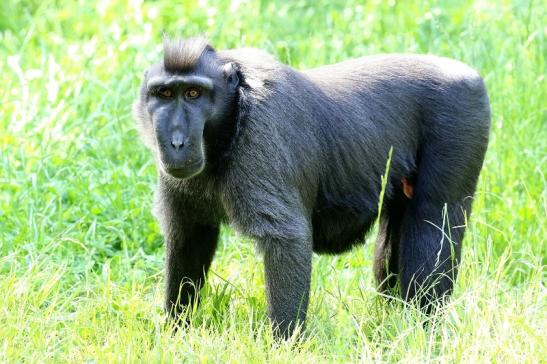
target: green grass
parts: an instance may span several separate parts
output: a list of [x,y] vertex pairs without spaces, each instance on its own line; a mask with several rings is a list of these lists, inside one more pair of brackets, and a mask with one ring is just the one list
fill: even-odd
[[[186,1],[177,3],[169,1],[29,1],[3,0],[0,7],[0,362],[310,362],[459,362],[540,363],[547,359],[547,298],[545,280],[547,221],[547,150],[545,36],[546,5],[541,1],[369,1],[361,4],[357,1]],[[192,327],[172,337],[162,326],[162,239],[151,211],[155,174],[152,158],[139,141],[129,110],[144,69],[159,56],[162,33],[184,36],[206,34],[217,48],[251,46],[263,48],[298,69],[381,52],[433,53],[459,59],[477,68],[485,78],[490,94],[493,117],[491,139],[464,247],[463,264],[453,299],[445,313],[424,329],[424,316],[398,302],[387,302],[375,291],[371,268],[372,243],[339,257],[314,257],[313,286],[306,337],[297,343],[274,344],[266,318],[262,263],[251,241],[225,228],[200,311],[196,312]]]

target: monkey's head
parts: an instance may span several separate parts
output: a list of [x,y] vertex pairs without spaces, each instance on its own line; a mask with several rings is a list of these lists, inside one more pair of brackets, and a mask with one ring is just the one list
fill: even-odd
[[233,111],[235,103],[239,79],[234,65],[220,59],[214,50],[203,39],[172,40],[164,40],[164,59],[146,71],[138,99],[134,105],[134,111],[144,143],[153,150],[156,157],[159,170],[177,178],[189,178],[198,174],[206,167],[206,146],[215,148],[206,144],[215,142],[214,138],[206,140],[208,135],[215,135],[215,129],[222,129],[222,125]]

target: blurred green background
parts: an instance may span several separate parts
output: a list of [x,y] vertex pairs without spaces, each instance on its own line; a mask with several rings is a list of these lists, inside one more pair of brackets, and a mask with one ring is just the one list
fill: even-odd
[[[301,362],[542,362],[547,355],[545,275],[547,192],[547,141],[545,68],[546,4],[541,1],[236,1],[4,1],[0,5],[0,297],[4,297],[0,314],[0,358],[8,362],[180,362],[296,361]],[[214,48],[261,47],[295,68],[306,68],[371,54],[390,52],[430,53],[460,59],[480,71],[488,87],[492,109],[492,135],[464,247],[464,261],[454,297],[445,314],[437,318],[428,330],[423,327],[424,317],[397,301],[387,302],[375,291],[371,270],[372,243],[343,256],[314,258],[313,288],[306,339],[273,346],[266,315],[261,261],[250,241],[226,227],[202,303],[191,328],[174,336],[162,329],[162,239],[151,211],[155,174],[152,158],[139,141],[130,112],[144,68],[161,57],[162,35],[181,36],[207,35]]]

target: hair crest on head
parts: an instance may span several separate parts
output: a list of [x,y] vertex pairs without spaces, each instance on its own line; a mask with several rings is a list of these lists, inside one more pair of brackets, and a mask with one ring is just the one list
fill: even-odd
[[206,52],[215,50],[208,43],[205,37],[196,37],[184,39],[172,39],[166,36],[165,36],[163,41],[164,61],[164,66],[167,71],[172,72],[184,72],[193,69],[198,63],[201,57]]

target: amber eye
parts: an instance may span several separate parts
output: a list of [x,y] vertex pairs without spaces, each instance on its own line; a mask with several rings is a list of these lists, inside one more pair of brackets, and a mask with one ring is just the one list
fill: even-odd
[[158,95],[164,98],[172,98],[173,96],[173,92],[171,89],[167,88],[162,88],[157,91]]
[[190,88],[185,91],[185,97],[188,99],[194,99],[198,98],[201,94],[199,89],[195,88]]

